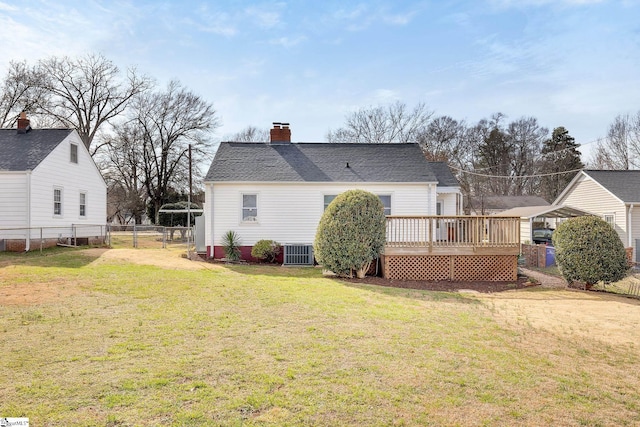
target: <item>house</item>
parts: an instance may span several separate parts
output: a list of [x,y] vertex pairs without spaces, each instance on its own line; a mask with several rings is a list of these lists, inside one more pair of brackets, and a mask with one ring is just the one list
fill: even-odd
[[530,195],[524,195],[522,196],[470,196],[465,199],[464,211],[468,214],[473,215],[491,215],[515,208],[537,206],[546,206],[551,205],[541,197]]
[[578,173],[557,198],[553,204],[562,204],[580,209],[602,217],[606,221],[613,226],[626,248],[633,248],[633,258],[636,262],[640,261],[640,253],[637,249],[640,242],[640,170],[623,170],[619,171],[601,170],[583,170]]
[[35,245],[51,246],[63,239],[95,239],[104,236],[104,227],[106,219],[106,185],[90,154],[76,131],[72,129],[32,129],[26,116],[23,112],[18,121],[17,129],[0,129],[0,250],[28,250]]
[[205,179],[205,241],[208,257],[223,258],[222,235],[231,229],[241,237],[242,258],[249,259],[251,247],[260,239],[271,239],[281,243],[309,247],[313,244],[317,227],[324,210],[336,195],[350,189],[362,189],[378,195],[382,201],[387,215],[458,215],[461,207],[460,185],[444,162],[427,162],[418,144],[365,144],[291,143],[291,130],[287,124],[274,123],[269,142],[255,143],[225,142],[221,143]]

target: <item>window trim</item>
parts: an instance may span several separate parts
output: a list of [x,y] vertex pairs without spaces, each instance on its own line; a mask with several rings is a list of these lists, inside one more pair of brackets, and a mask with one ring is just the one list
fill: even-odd
[[[240,199],[240,224],[255,224],[259,223],[259,192],[242,192]],[[255,196],[255,208],[256,214],[253,220],[245,220],[245,216],[244,213],[245,209],[251,209],[251,207],[245,208],[244,201],[244,196]]]
[[[323,199],[322,204],[323,202],[323,208],[322,212],[324,212],[332,201],[340,194],[327,193],[323,193]],[[327,202],[326,204],[326,197],[332,197],[328,204]]]
[[[616,220],[616,216],[614,211],[613,213],[604,213],[603,216],[603,220],[609,224],[610,225],[615,229]],[[607,219],[607,217],[611,218],[611,222],[610,223]]]
[[[79,194],[79,218],[82,219],[86,219],[87,217],[87,199],[88,199],[87,195],[87,191],[80,191]],[[84,197],[84,203],[83,200],[83,195]]]
[[388,209],[389,213],[387,215],[386,211],[387,209],[386,207],[384,208],[385,212],[385,216],[392,215],[393,213],[393,208],[392,210],[393,202],[393,197],[392,193],[384,193],[380,194],[376,194],[383,204],[383,208],[384,206],[384,201],[383,203],[381,197],[389,197],[389,205]]
[[[53,216],[56,217],[62,217],[64,212],[63,207],[64,194],[63,189],[64,188],[57,186],[53,187]],[[57,202],[56,199],[56,192],[59,192],[59,199]],[[59,211],[57,214],[56,211],[57,203],[59,206]]]
[[[70,163],[78,164],[79,161],[78,156],[79,158],[78,151],[78,144],[72,143],[70,145]],[[74,155],[75,153],[75,157],[74,159]],[[75,147],[75,151],[74,149]]]

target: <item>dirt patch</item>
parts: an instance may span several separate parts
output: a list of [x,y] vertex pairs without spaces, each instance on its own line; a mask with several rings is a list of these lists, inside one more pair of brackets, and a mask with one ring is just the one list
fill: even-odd
[[500,292],[509,290],[522,289],[533,286],[525,276],[519,277],[517,281],[500,282],[484,281],[465,282],[447,281],[411,281],[393,280],[372,276],[367,276],[363,279],[339,279],[347,282],[359,284],[365,283],[380,286],[422,290],[452,292],[468,290],[483,293],[489,293]]
[[140,265],[150,265],[168,269],[193,270],[220,268],[206,262],[191,261],[183,256],[185,250],[153,249],[110,249],[94,248],[80,251],[81,254],[96,258],[93,263],[109,262],[114,261],[123,261]]
[[54,300],[61,299],[80,293],[81,290],[77,283],[57,281],[43,283],[17,283],[6,286],[0,287],[0,306],[19,305],[35,305],[49,302]]
[[570,290],[545,290],[538,292],[497,293],[479,296],[480,300],[485,301],[497,320],[505,324],[544,329],[559,335],[590,338],[611,344],[634,344],[640,342],[640,301],[633,299],[600,293]]

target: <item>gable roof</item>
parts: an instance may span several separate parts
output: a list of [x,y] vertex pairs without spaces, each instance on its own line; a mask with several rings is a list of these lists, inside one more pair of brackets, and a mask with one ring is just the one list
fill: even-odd
[[640,203],[640,170],[583,170],[583,173],[590,177],[624,203]]
[[34,170],[73,130],[71,129],[32,129],[25,133],[19,134],[16,129],[0,129],[0,170],[11,171],[19,171]]
[[296,143],[281,144],[222,142],[205,178],[206,182],[411,182],[437,183],[441,181],[452,186],[459,185],[446,165],[434,165],[426,160],[418,144],[380,144]]

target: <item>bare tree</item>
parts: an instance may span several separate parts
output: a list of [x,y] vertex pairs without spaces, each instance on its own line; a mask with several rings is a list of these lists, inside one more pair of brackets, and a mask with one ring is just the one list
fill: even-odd
[[100,152],[100,165],[107,185],[108,205],[108,216],[112,218],[117,217],[122,223],[132,220],[139,225],[146,208],[146,190],[144,184],[142,145],[143,138],[140,128],[129,122],[114,128],[114,132],[105,137],[103,148]]
[[36,105],[42,102],[45,96],[42,86],[43,77],[37,70],[32,68],[27,65],[26,61],[18,62],[10,62],[8,71],[0,87],[0,128],[4,128],[13,127],[16,123],[19,113],[23,111],[33,113]]
[[270,139],[270,130],[256,127],[251,125],[234,134],[228,138],[229,141],[240,142],[268,142]]
[[[92,143],[100,127],[122,113],[134,97],[148,90],[152,85],[151,79],[140,75],[132,68],[127,70],[126,75],[122,77],[119,68],[111,61],[101,55],[90,54],[74,59],[67,57],[60,58],[54,57],[39,62],[38,72],[46,78],[41,87],[48,92],[48,99],[38,106],[41,112],[55,118],[61,125],[76,128],[86,147],[91,150]],[[98,149],[94,147],[92,154]]]
[[539,125],[536,118],[532,117],[523,117],[509,124],[506,131],[512,147],[511,170],[514,177],[512,182],[511,195],[536,194],[539,186],[539,179],[530,177],[530,175],[535,175],[539,168],[538,163],[538,159],[540,155],[543,142],[548,136],[549,130]]
[[424,103],[420,103],[410,110],[405,103],[397,102],[391,105],[366,108],[361,109],[347,116],[345,126],[328,132],[327,137],[328,142],[349,143],[399,143],[418,142],[421,136],[425,131],[433,114]]
[[[195,164],[210,157],[208,150],[212,144],[209,138],[210,132],[220,125],[213,106],[185,88],[178,81],[171,81],[164,92],[148,93],[137,97],[134,105],[136,116],[132,125],[139,126],[140,134],[138,144],[142,158],[141,168],[146,195],[155,215],[155,222],[158,223],[158,211],[165,202],[170,191],[184,189],[188,184],[188,149],[191,144]],[[199,168],[194,168],[195,173],[199,176]]]
[[448,161],[452,163],[460,163],[460,158],[464,153],[465,137],[466,125],[464,121],[458,121],[448,116],[440,116],[430,121],[424,132],[420,135],[419,142],[428,160],[435,161]]

